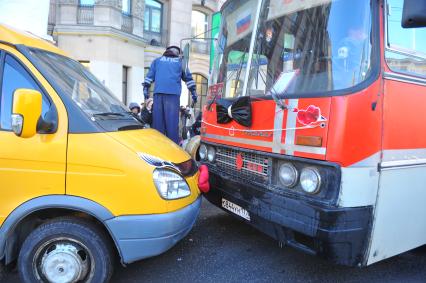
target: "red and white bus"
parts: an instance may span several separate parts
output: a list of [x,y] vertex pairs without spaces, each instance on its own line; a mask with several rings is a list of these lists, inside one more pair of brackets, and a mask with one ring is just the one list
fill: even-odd
[[[404,0],[227,0],[222,9],[222,20],[210,82],[210,103],[204,109],[201,135],[200,158],[209,168],[211,190],[204,195],[212,203],[235,215],[282,243],[325,258],[339,264],[355,266],[365,266],[426,244],[426,28],[405,29],[400,26]],[[412,1],[420,6],[425,6],[424,1]]]

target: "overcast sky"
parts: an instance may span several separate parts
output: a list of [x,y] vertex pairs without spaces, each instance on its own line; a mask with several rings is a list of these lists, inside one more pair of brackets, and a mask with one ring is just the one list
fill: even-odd
[[5,23],[10,26],[23,30],[28,31],[39,36],[45,37],[47,35],[47,31],[49,7],[49,0],[0,0],[0,23]]

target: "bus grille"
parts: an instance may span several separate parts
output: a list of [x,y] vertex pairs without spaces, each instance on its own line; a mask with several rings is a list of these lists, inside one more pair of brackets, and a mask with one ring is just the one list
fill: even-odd
[[[264,183],[268,183],[268,177],[270,174],[270,159],[264,156],[257,154],[237,151],[237,150],[227,148],[219,147],[216,154],[216,161],[217,167],[226,173],[237,177],[259,182]],[[237,169],[237,159],[242,160],[242,166],[239,171],[239,169]]]

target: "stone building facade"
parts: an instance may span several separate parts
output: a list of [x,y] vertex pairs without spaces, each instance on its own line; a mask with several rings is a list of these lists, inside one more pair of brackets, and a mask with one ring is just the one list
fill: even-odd
[[[189,38],[196,34],[207,32],[196,40],[191,41],[190,69],[194,74],[200,96],[206,95],[207,89],[207,80],[209,73],[209,55],[210,41],[201,39],[209,36],[211,17],[218,9],[220,5],[217,0],[50,0],[49,31],[58,46],[74,58],[84,64],[121,100],[126,104],[143,101],[143,90],[141,84],[152,61],[163,53],[166,46],[173,45],[180,45],[182,39]],[[182,105],[188,104],[188,94],[185,87],[180,100]],[[187,40],[182,43],[190,42]]]

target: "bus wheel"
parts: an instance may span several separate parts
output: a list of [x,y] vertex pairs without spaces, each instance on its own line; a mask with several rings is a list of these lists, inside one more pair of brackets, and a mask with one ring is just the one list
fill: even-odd
[[18,261],[18,267],[20,276],[23,282],[55,282],[67,283],[70,282],[108,282],[112,274],[112,253],[104,234],[91,223],[73,218],[59,218],[45,223],[36,228],[25,240],[20,251]]

